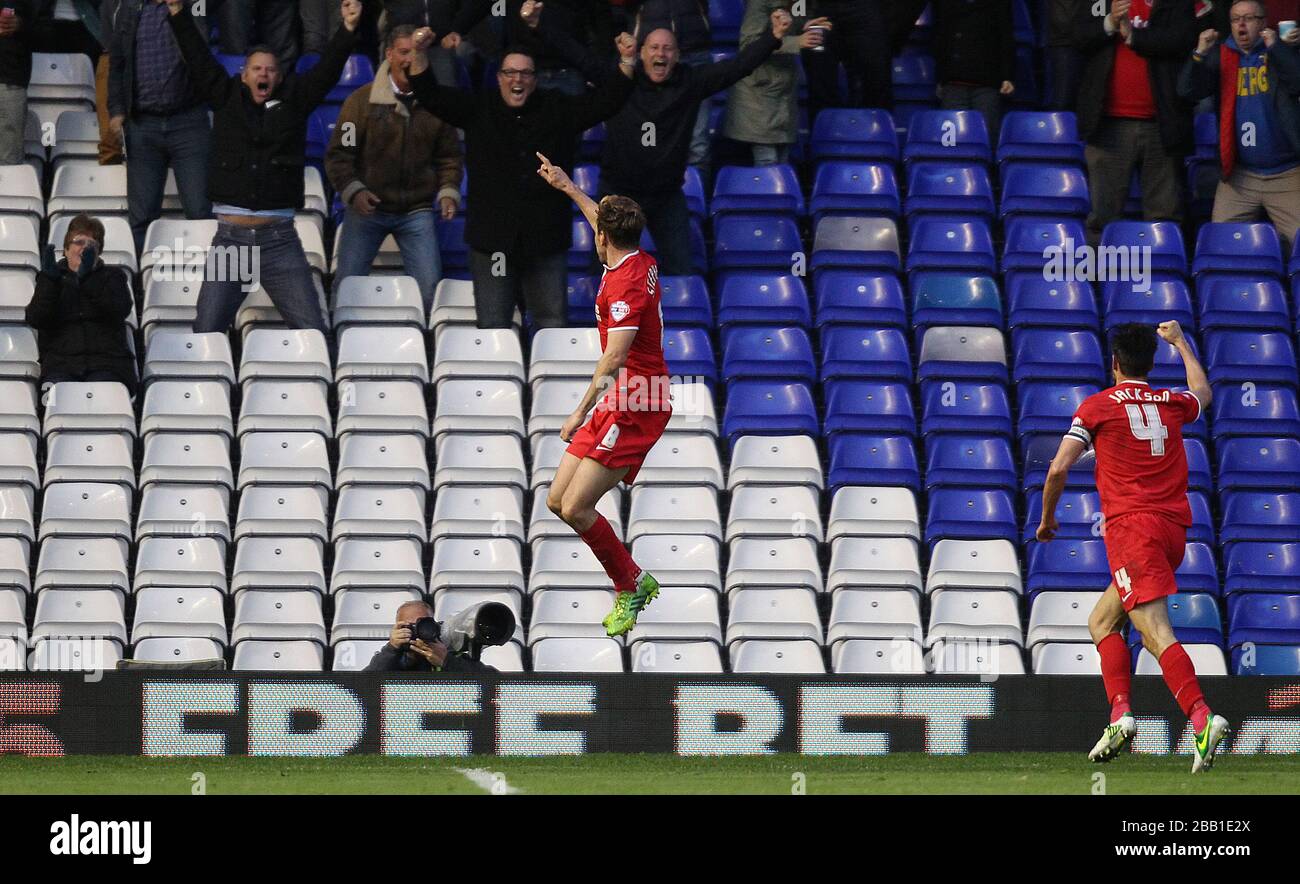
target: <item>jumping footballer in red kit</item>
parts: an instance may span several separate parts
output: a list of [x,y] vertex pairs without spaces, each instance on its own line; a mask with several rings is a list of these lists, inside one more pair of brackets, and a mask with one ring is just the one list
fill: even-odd
[[[1193,523],[1187,496],[1188,469],[1181,427],[1199,419],[1211,400],[1211,390],[1204,371],[1174,320],[1153,327],[1134,323],[1117,326],[1111,336],[1112,367],[1116,384],[1087,398],[1079,406],[1049,470],[1043,492],[1043,513],[1036,539],[1048,543],[1059,529],[1055,511],[1070,468],[1090,449],[1096,454],[1095,475],[1103,515],[1104,537],[1112,580],[1089,616],[1089,630],[1099,652],[1104,685],[1111,708],[1110,723],[1088,756],[1093,762],[1109,762],[1129,745],[1137,729],[1130,707],[1131,657],[1120,632],[1127,619],[1140,631],[1144,646],[1158,661],[1170,691],[1192,723],[1195,739],[1193,774],[1212,765],[1219,742],[1228,734],[1228,722],[1207,707],[1190,658],[1174,635],[1168,617],[1166,596],[1176,593],[1175,571],[1184,557],[1186,529]],[[1152,389],[1146,379],[1154,364],[1158,335],[1177,349],[1186,366],[1188,391]]]
[[663,352],[663,322],[656,260],[638,248],[646,217],[636,202],[624,196],[606,196],[598,204],[576,187],[565,172],[539,153],[539,175],[574,201],[595,232],[596,251],[605,268],[596,301],[596,320],[603,352],[587,392],[561,429],[561,439],[569,444],[549,489],[547,504],[550,510],[572,527],[589,546],[613,582],[617,594],[614,607],[603,621],[609,636],[623,635],[635,626],[640,611],[659,595],[660,585],[651,574],[639,568],[596,505],[621,480],[630,486],[648,453],[661,436],[671,415],[668,374]]

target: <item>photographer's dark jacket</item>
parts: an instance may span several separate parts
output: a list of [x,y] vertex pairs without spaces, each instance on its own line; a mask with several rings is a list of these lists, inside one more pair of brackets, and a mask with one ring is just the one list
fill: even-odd
[[339,80],[355,41],[355,33],[340,25],[315,66],[301,74],[286,76],[267,102],[258,106],[239,77],[229,75],[211,54],[187,8],[169,19],[181,51],[188,65],[193,89],[211,103],[214,112],[208,178],[208,195],[213,202],[255,210],[298,208],[303,207],[306,129],[309,115]]
[[632,81],[609,65],[609,74],[598,88],[579,96],[568,96],[555,91],[535,90],[519,110],[508,107],[495,87],[477,93],[438,84],[430,68],[408,79],[419,104],[446,123],[464,130],[466,164],[472,196],[468,203],[465,239],[469,246],[482,253],[502,252],[521,258],[537,257],[568,250],[572,243],[572,216],[569,199],[537,175],[539,151],[559,167],[572,170],[579,134],[615,113],[623,105],[632,89]]
[[39,352],[43,378],[64,375],[78,376],[91,371],[109,372],[133,391],[136,384],[135,362],[126,342],[126,319],[132,308],[132,301],[125,273],[121,268],[98,261],[84,279],[69,269],[65,258],[52,270],[45,270],[38,274],[33,297],[26,310],[26,322],[39,332]]
[[[430,672],[435,671],[432,665],[425,659],[417,654],[393,648],[391,644],[385,643],[381,649],[377,651],[363,671],[370,672]],[[473,659],[467,655],[457,654],[449,652],[440,671],[445,672],[475,674],[494,673],[498,671],[494,667]]]

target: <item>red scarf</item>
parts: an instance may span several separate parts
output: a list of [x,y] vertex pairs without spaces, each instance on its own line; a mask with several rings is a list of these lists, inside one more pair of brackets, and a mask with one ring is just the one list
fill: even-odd
[[1221,167],[1221,176],[1225,181],[1231,177],[1236,162],[1236,135],[1235,110],[1240,54],[1221,42],[1219,46],[1220,64],[1219,148]]

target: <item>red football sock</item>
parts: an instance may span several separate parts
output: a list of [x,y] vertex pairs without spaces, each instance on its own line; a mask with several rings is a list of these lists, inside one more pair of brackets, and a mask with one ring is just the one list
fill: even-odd
[[1096,644],[1101,660],[1101,671],[1108,700],[1111,704],[1111,723],[1115,722],[1121,715],[1130,713],[1129,697],[1131,689],[1131,666],[1129,652],[1119,633],[1111,633]]
[[1198,732],[1203,729],[1210,714],[1189,656],[1179,643],[1175,642],[1166,649],[1158,659],[1167,685],[1182,709],[1192,722],[1194,730]]
[[613,582],[617,592],[628,592],[634,590],[640,570],[627,549],[618,538],[606,518],[598,513],[595,521],[588,530],[580,534],[581,539],[589,546]]

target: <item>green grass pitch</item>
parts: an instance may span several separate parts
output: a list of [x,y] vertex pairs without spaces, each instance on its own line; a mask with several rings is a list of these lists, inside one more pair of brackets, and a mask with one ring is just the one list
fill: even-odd
[[489,794],[493,775],[504,776],[504,788],[524,794],[792,794],[801,788],[804,794],[1091,794],[1097,785],[1093,775],[1103,772],[1105,794],[1300,794],[1300,756],[1222,756],[1211,771],[1192,777],[1189,757],[1128,756],[1106,765],[1090,765],[1082,753],[984,753],[961,757],[935,757],[911,752],[875,757],[808,757],[790,754],[761,757],[681,758],[663,755],[597,755],[550,758],[510,758],[483,756],[454,759],[405,759],[363,756],[322,759],[242,758],[147,759],[132,757],[82,757],[47,759],[0,756],[0,794],[190,794],[199,772],[208,794],[406,794],[416,782],[425,794]]

